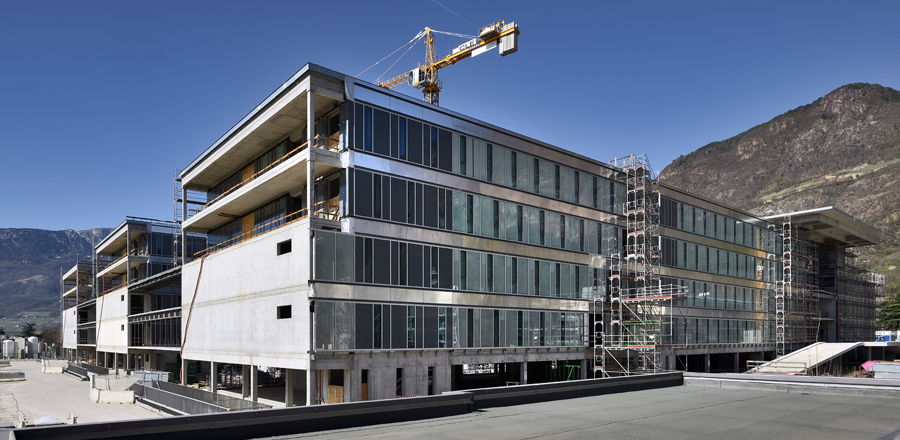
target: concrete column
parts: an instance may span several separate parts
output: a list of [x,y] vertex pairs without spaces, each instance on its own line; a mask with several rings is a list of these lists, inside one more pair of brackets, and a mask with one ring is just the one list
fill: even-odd
[[285,376],[284,380],[285,384],[285,406],[287,407],[294,406],[294,370],[285,368],[284,373],[285,371]]
[[317,400],[317,377],[316,370],[308,369],[310,370],[306,370],[305,378],[306,380],[306,399],[307,405],[315,405],[319,403]]
[[710,372],[711,368],[711,359],[710,354],[705,354],[704,357],[704,372]]
[[307,93],[307,134],[308,146],[310,149],[314,146],[315,128],[315,96],[314,92],[310,89]]
[[[357,387],[353,386],[353,369],[344,369],[344,402],[353,402],[359,400],[359,396],[355,399],[353,398],[353,394],[357,389]],[[359,375],[359,370],[357,370],[357,375]]]
[[250,380],[250,366],[246,365],[242,365],[242,397],[245,398],[250,395],[251,378]]
[[580,375],[580,379],[587,379],[588,377],[588,370],[589,362],[586,358],[581,361]]
[[529,362],[525,361],[520,363],[520,384],[524,384],[523,385],[528,383],[528,375],[527,373],[528,363]]
[[187,362],[189,362],[185,359],[181,360],[180,382],[181,385],[187,385]]
[[741,372],[740,357],[740,353],[734,353],[734,372],[737,373]]
[[361,369],[357,367],[352,369],[345,369],[344,379],[345,389],[344,393],[345,397],[344,402],[353,402],[361,400]]
[[250,367],[250,397],[253,402],[258,402],[258,367],[254,365]]
[[217,394],[217,385],[218,379],[217,370],[217,366],[216,362],[212,361],[210,362],[209,385],[210,390],[213,394]]

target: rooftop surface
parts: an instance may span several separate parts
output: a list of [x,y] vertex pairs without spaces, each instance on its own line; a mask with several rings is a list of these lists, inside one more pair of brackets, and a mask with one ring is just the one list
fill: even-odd
[[315,439],[380,438],[403,439],[434,438],[480,440],[548,438],[553,439],[611,438],[627,440],[648,439],[764,439],[784,438],[792,440],[815,439],[891,439],[900,434],[900,399],[885,397],[852,397],[845,395],[808,394],[684,385],[673,387],[487,409],[464,415],[408,422],[276,437],[270,439]]
[[41,417],[52,417],[65,422],[70,414],[74,414],[80,423],[100,422],[161,417],[166,416],[139,405],[115,405],[94,403],[89,398],[90,388],[88,383],[66,374],[41,374],[40,362],[29,360],[13,360],[8,368],[3,371],[21,371],[25,373],[26,381],[0,383],[0,422],[13,422],[17,420],[21,411],[28,420],[33,421]]

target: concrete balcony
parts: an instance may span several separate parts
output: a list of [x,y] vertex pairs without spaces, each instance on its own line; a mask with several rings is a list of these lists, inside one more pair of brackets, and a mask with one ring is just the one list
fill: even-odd
[[126,274],[127,274],[129,269],[135,268],[142,264],[147,264],[149,257],[145,255],[144,256],[136,255],[127,255],[129,256],[124,256],[114,261],[97,273],[97,278],[112,278]]
[[205,232],[220,226],[240,216],[281,195],[297,191],[305,185],[307,177],[307,164],[310,159],[314,161],[314,171],[316,176],[327,174],[341,167],[340,154],[330,149],[318,148],[305,148],[281,161],[276,165],[243,182],[234,189],[219,197],[203,207],[199,212],[184,222],[182,227],[186,230]]

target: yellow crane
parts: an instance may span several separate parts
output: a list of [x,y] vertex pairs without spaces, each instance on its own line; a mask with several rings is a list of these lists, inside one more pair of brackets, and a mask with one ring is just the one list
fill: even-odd
[[499,47],[499,55],[504,56],[517,51],[519,29],[515,22],[506,23],[502,20],[481,28],[478,35],[453,49],[449,54],[440,59],[436,59],[433,33],[439,33],[460,36],[459,34],[437,31],[427,27],[415,37],[413,41],[423,37],[426,50],[426,60],[416,68],[385,81],[376,84],[387,89],[392,89],[404,83],[408,84],[413,87],[422,89],[424,101],[438,106],[441,86],[438,76],[438,71],[443,68],[454,64],[464,59],[473,57]]

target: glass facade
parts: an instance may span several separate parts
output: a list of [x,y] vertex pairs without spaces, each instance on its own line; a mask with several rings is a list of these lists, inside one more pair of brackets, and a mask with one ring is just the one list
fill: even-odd
[[748,255],[666,237],[662,237],[661,264],[665,266],[732,277],[765,282],[776,282],[780,278],[781,270],[781,263],[777,261],[764,259]]
[[353,215],[469,234],[579,252],[608,254],[616,246],[621,235],[621,229],[613,225],[484,196],[412,181],[355,168],[351,171],[353,186],[352,197]]
[[585,346],[586,314],[578,312],[565,312],[530,310],[361,303],[338,301],[316,301],[314,309],[315,328],[314,345],[317,350],[369,350],[392,349],[540,347]]
[[585,172],[464,134],[451,131],[383,110],[358,103],[348,103],[353,109],[354,145],[356,149],[432,168],[563,201],[609,212],[622,213],[625,190],[624,185],[604,177]]
[[780,253],[780,240],[771,240],[770,234],[776,233],[760,226],[742,221],[722,214],[707,210],[665,197],[661,197],[660,224],[667,227],[710,238],[773,253]]
[[314,233],[314,277],[316,281],[325,281],[492,293],[583,299],[592,299],[596,292],[605,292],[607,270],[581,265],[416,243],[367,237],[321,230]]

